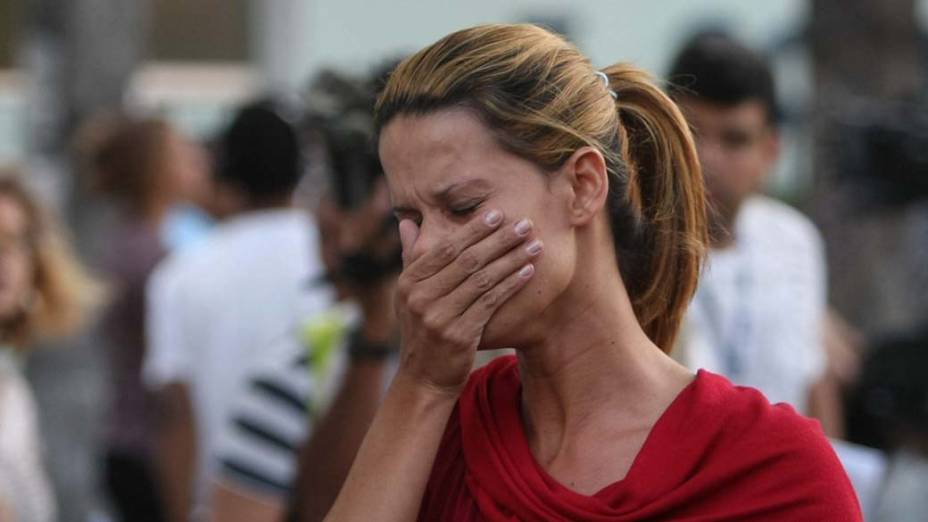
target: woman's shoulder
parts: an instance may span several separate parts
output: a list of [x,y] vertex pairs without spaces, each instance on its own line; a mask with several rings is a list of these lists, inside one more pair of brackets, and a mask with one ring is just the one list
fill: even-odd
[[781,453],[780,458],[805,462],[809,459],[826,461],[840,466],[834,453],[818,422],[801,415],[790,405],[783,403],[772,404],[759,390],[750,387],[734,385],[725,377],[703,370],[698,374],[689,412],[703,419],[716,419],[713,436],[727,447],[743,447],[757,450],[764,448]]
[[704,462],[714,462],[713,472],[722,483],[732,479],[743,494],[781,505],[790,504],[803,505],[807,514],[816,513],[829,514],[833,520],[858,520],[859,508],[855,494],[845,471],[817,421],[802,416],[787,404],[771,404],[762,393],[753,388],[734,385],[723,377],[702,370],[697,378],[688,417],[712,424],[705,428]]
[[791,405],[784,403],[773,404],[758,389],[732,384],[727,378],[701,369],[696,380],[697,388],[694,392],[696,405],[714,411],[723,421],[720,427],[737,439],[752,434],[771,440],[783,437],[796,443],[822,444],[830,448],[818,422],[799,414]]

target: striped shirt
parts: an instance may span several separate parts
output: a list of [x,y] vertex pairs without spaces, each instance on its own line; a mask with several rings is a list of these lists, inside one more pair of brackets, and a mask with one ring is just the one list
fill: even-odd
[[221,436],[217,455],[220,481],[265,497],[286,498],[295,477],[299,450],[312,428],[313,423],[332,398],[344,361],[345,334],[352,313],[337,309],[316,317],[277,342],[287,345],[274,347],[295,354],[288,360],[263,367],[251,374],[244,389],[234,401],[231,415]]

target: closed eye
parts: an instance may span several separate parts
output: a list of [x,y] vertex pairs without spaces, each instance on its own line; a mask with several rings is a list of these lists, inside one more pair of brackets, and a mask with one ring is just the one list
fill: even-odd
[[478,209],[479,209],[483,202],[478,200],[477,202],[469,203],[465,205],[453,206],[449,209],[451,214],[457,217],[466,217],[470,215]]

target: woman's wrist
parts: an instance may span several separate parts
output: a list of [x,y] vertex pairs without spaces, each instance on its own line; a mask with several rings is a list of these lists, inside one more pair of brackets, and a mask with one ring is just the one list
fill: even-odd
[[444,405],[453,406],[457,401],[463,389],[463,385],[459,387],[440,386],[430,382],[401,367],[397,372],[391,385],[391,389],[395,388],[397,392],[402,395],[413,404],[440,407]]

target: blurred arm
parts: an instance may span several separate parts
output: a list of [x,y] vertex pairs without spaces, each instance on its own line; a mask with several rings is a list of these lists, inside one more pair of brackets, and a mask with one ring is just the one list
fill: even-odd
[[169,522],[187,522],[192,505],[192,488],[196,465],[196,451],[194,418],[187,385],[180,383],[171,383],[159,391],[157,395],[159,417],[157,431],[157,465],[163,499]]
[[376,412],[383,394],[386,365],[383,361],[351,362],[336,397],[326,414],[317,425],[313,435],[301,451],[299,459],[299,469],[294,489],[293,502],[293,520],[306,521],[322,520],[335,501],[368,428]]
[[[347,477],[353,462],[383,398],[388,369],[387,358],[351,358],[337,393],[323,418],[319,421],[301,452],[298,472],[293,495],[291,520],[306,521],[321,521],[333,505]],[[389,346],[394,342],[396,332],[396,318],[393,306],[393,282],[391,278],[374,285],[370,285],[358,296],[364,317],[359,337],[366,345]]]
[[454,395],[431,389],[399,374],[394,380],[365,438],[343,487],[325,520],[338,521],[362,520],[399,521],[416,520],[431,470],[448,420],[458,398]]
[[844,388],[856,380],[858,371],[860,347],[863,342],[861,336],[834,311],[830,310],[823,324],[823,335],[827,359],[826,373],[811,387],[809,402],[809,414],[820,421],[825,434],[832,438],[842,439],[845,435],[844,412],[842,397]]
[[193,406],[188,385],[193,354],[192,347],[185,342],[183,301],[182,296],[183,283],[168,263],[161,263],[149,279],[146,291],[146,351],[143,371],[145,380],[154,393],[157,410],[155,429],[156,461],[160,491],[169,522],[188,522],[194,494],[192,488],[197,465],[196,430]]
[[211,504],[211,516],[213,521],[218,522],[276,522],[282,519],[283,511],[281,503],[275,498],[264,498],[236,489],[231,486],[221,483],[215,483],[213,489]]

